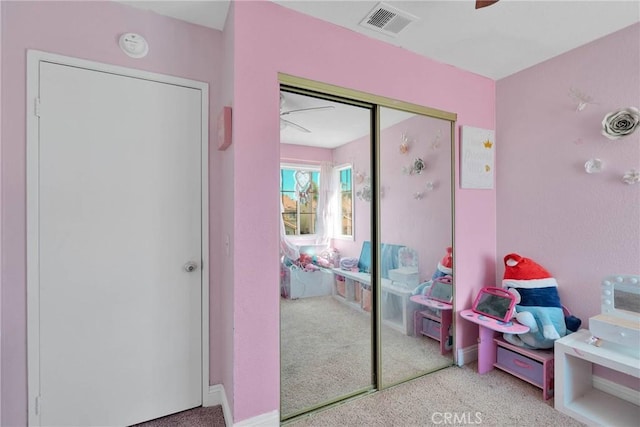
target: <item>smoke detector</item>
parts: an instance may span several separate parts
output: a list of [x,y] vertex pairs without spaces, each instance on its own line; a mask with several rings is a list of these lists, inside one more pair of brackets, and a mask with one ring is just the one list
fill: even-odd
[[394,37],[396,36],[411,23],[419,19],[418,17],[389,5],[381,2],[369,12],[365,18],[361,21],[359,25]]

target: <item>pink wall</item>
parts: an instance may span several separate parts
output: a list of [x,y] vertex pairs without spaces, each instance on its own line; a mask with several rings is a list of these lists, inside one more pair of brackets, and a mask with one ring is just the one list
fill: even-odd
[[[234,274],[233,255],[235,250],[234,219],[234,183],[235,165],[234,161],[235,143],[235,119],[232,111],[232,145],[225,151],[217,151],[216,156],[219,160],[217,168],[213,168],[216,174],[218,192],[211,199],[217,206],[218,217],[212,217],[219,226],[218,237],[214,235],[211,244],[217,246],[218,250],[212,254],[218,257],[219,297],[217,304],[220,309],[219,324],[214,329],[219,335],[220,341],[213,343],[219,356],[219,368],[229,405],[233,409],[234,401],[234,308],[233,304],[234,294]],[[234,17],[234,8],[230,7],[222,38],[223,48],[220,96],[221,105],[227,105],[235,108],[234,102],[235,44]],[[228,237],[229,246],[225,245]],[[215,364],[214,358],[211,364]]]
[[[212,273],[212,304],[212,326],[212,353],[211,382],[223,382],[236,421],[276,410],[279,404],[277,224],[278,152],[278,71],[365,91],[458,113],[458,124],[494,128],[495,82],[412,54],[266,2],[233,2],[222,39],[217,32],[109,2],[45,2],[3,3],[2,54],[2,121],[13,125],[2,129],[2,344],[2,425],[23,425],[26,421],[25,189],[24,174],[25,48],[30,48],[210,82],[211,96],[220,95],[220,102],[212,100],[211,111],[214,115],[222,104],[234,106],[234,144],[225,152],[211,152],[211,193],[219,197],[219,205],[212,204],[212,215],[221,215],[211,223]],[[486,261],[495,259],[494,191],[456,191],[456,201],[458,302],[468,300],[487,278],[494,278],[495,267]],[[117,49],[116,36],[125,31],[140,31],[151,42],[150,56],[138,61],[125,56]],[[466,346],[475,342],[475,327],[458,322],[458,345]],[[225,241],[228,234],[230,245],[227,257]],[[223,75],[219,83],[215,78],[218,72]]]
[[[2,289],[3,279],[1,271],[2,271],[3,245],[1,238],[3,234],[2,229],[2,221],[3,203],[1,195],[3,170],[2,165],[2,148],[1,144],[2,138],[3,121],[2,94],[3,70],[2,66],[3,62],[2,58],[3,40],[4,12],[3,14],[4,3],[0,2],[0,335],[1,337],[3,329],[2,326]],[[2,409],[1,384],[3,383],[2,366],[2,341],[0,337],[0,423],[2,423]]]
[[[514,251],[533,259],[549,270],[557,279],[562,300],[583,322],[583,327],[588,327],[588,319],[600,312],[600,281],[604,276],[612,274],[640,274],[640,184],[630,185],[622,183],[621,176],[629,169],[640,169],[640,131],[615,141],[609,140],[600,134],[601,122],[605,114],[618,108],[631,106],[640,107],[640,23],[497,82],[497,213],[498,225],[497,246],[499,257]],[[575,103],[568,95],[571,87],[590,95],[595,103],[578,112]],[[604,161],[604,171],[599,174],[586,174],[583,163],[594,156]],[[503,266],[499,263],[497,276],[502,278]]]
[[[218,88],[217,76],[221,51],[221,33],[112,2],[2,2],[2,122],[1,137],[2,223],[1,321],[2,327],[1,384],[2,426],[25,426],[27,419],[26,326],[25,185],[25,97],[26,49],[34,49],[123,66],[183,77],[206,82],[210,85],[211,112],[220,108],[215,101]],[[137,31],[144,35],[150,43],[150,53],[143,59],[132,59],[120,51],[117,42],[118,35],[128,31]],[[212,383],[220,383],[220,368],[216,365],[211,368]],[[212,341],[211,356],[213,360],[219,359],[220,348]],[[220,192],[213,181],[211,190],[213,194]],[[214,303],[212,323],[217,323]],[[212,299],[218,294],[213,286]],[[211,270],[216,270],[214,257]]]
[[[279,85],[277,73],[282,72],[458,113],[458,124],[495,128],[495,84],[491,80],[414,55],[400,48],[379,42],[264,1],[251,2],[234,2],[235,73],[234,86],[234,165],[246,172],[234,174],[235,233],[234,264],[235,269],[233,301],[223,302],[234,306],[234,397],[233,412],[235,423],[279,408],[278,217],[279,205],[277,200],[279,159],[278,140]],[[495,280],[495,260],[495,192],[491,190],[473,191],[456,190],[457,262],[457,284],[458,310],[464,309],[476,289]],[[457,344],[464,346],[475,344],[478,329],[459,321]]]
[[2,231],[2,214],[4,206],[1,194],[3,180],[2,155],[2,144],[1,146],[3,127],[3,111],[2,98],[3,76],[3,63],[2,54],[4,33],[3,29],[4,25],[4,3],[0,2],[0,424],[2,424],[2,410],[3,400],[1,395],[2,391],[1,384],[3,384],[2,364],[3,356],[2,348],[3,350],[1,335],[3,335],[2,318],[3,318],[2,301],[3,276],[2,272],[3,248],[3,244],[1,237],[4,233]]

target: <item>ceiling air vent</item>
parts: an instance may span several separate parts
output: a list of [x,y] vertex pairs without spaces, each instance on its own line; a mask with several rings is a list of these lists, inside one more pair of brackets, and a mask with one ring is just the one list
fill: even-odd
[[366,16],[360,23],[361,26],[392,36],[396,36],[412,22],[418,19],[418,17],[381,2],[373,9]]

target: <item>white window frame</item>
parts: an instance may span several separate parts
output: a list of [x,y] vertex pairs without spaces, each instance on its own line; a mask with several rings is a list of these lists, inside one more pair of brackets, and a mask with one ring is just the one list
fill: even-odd
[[[306,171],[315,172],[319,173],[319,180],[318,185],[322,178],[321,173],[321,169],[319,165],[304,164],[290,163],[280,163],[280,170],[285,169]],[[287,238],[294,242],[303,242],[307,240],[315,240],[318,236],[316,232],[312,234],[305,234],[287,235]],[[299,228],[299,216],[300,212],[298,207],[298,230]],[[317,223],[316,223],[314,229],[315,231],[317,228]],[[317,221],[318,212],[316,212],[316,221]],[[280,197],[282,197],[282,192],[280,192]]]
[[[333,238],[344,240],[355,241],[355,198],[354,173],[353,164],[349,163],[336,166],[333,169],[335,187],[334,190],[335,196],[334,200],[335,206],[334,212],[336,212],[334,220],[334,233]],[[340,172],[347,169],[351,169],[351,216],[352,214],[351,223],[352,232],[350,235],[342,233],[342,207],[341,194],[342,192],[340,178]]]

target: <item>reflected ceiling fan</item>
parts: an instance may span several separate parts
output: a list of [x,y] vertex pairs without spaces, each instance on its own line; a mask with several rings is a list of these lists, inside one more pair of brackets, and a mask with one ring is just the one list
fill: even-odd
[[498,2],[498,0],[484,0],[486,1],[480,0],[476,0],[475,7],[475,9],[478,9],[492,5]]
[[290,127],[302,132],[309,133],[312,131],[296,123],[285,118],[289,115],[307,112],[327,110],[334,109],[335,107],[331,105],[322,106],[305,108],[296,109],[290,110],[285,110],[285,104],[286,102],[283,93],[280,93],[280,128],[281,130],[287,127]]

